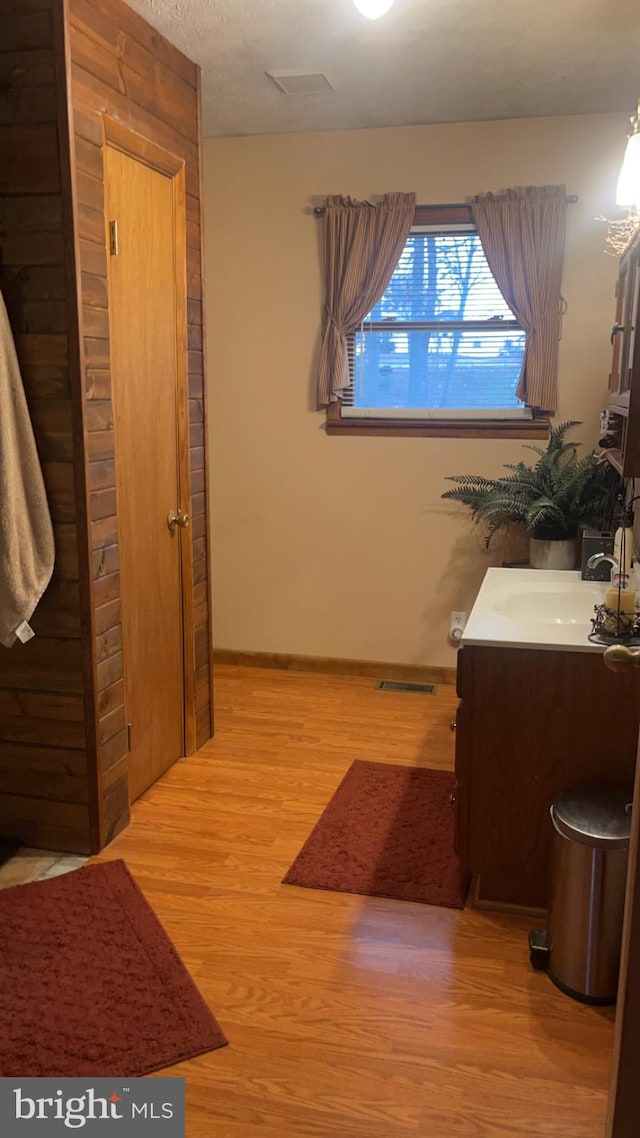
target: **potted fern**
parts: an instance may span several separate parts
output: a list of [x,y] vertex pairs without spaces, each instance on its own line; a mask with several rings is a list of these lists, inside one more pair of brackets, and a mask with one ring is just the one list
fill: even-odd
[[443,498],[460,502],[470,507],[474,521],[488,523],[486,547],[498,531],[513,523],[523,524],[530,536],[530,563],[532,567],[544,569],[573,569],[576,564],[576,538],[579,525],[588,525],[603,529],[611,526],[620,487],[620,476],[608,463],[600,460],[594,451],[579,459],[576,444],[566,441],[568,431],[581,424],[569,420],[552,429],[546,450],[536,446],[527,446],[539,456],[533,466],[522,461],[516,464],[505,464],[506,475],[495,479],[477,475],[454,475],[447,478],[457,485],[443,494]]

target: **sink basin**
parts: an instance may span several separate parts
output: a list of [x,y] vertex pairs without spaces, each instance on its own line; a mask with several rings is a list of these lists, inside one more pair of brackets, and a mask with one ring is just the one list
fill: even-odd
[[604,601],[607,584],[583,581],[578,571],[547,571],[513,568],[489,568],[463,633],[462,644],[489,645],[508,647],[529,647],[554,650],[603,651],[603,646],[589,640],[594,607]]
[[495,612],[517,621],[521,620],[540,624],[589,626],[595,605],[604,600],[604,589],[590,582],[572,582],[565,585],[559,582],[529,581],[496,591],[488,600]]

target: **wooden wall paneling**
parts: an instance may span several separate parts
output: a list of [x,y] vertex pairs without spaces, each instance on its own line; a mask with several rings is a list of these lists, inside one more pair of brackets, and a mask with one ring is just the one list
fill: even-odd
[[[198,575],[191,595],[185,598],[185,617],[191,642],[185,653],[187,683],[191,686],[194,715],[187,750],[192,751],[211,735],[211,694],[204,700],[202,686],[210,683],[209,658],[203,647],[203,624],[208,623],[209,609],[196,601],[195,587],[208,589],[209,561],[203,539],[207,528],[204,465],[204,395],[202,337],[202,284],[199,144],[199,78],[197,68],[118,0],[69,0],[72,104],[78,171],[75,182],[83,210],[81,225],[81,289],[85,334],[85,392],[90,466],[92,542],[96,596],[96,629],[110,623],[117,606],[117,521],[110,509],[109,492],[115,487],[108,332],[107,258],[104,231],[99,235],[94,215],[103,210],[102,160],[97,157],[106,123],[110,144],[129,152],[131,131],[138,136],[139,157],[162,170],[163,154],[171,156],[165,173],[174,174],[173,162],[184,163],[187,263],[185,326],[191,347],[188,360],[190,450],[183,458],[185,483],[191,487],[183,506],[194,518],[190,537],[198,548],[186,547],[185,576]],[[107,682],[117,683],[117,657],[99,663],[99,689]]]
[[[95,609],[95,626],[96,634],[98,635],[120,624],[121,618],[121,614],[119,588],[119,583],[113,590],[115,594],[113,598],[105,601]],[[114,579],[118,574],[114,574],[109,577]]]
[[117,708],[124,705],[124,680],[119,680],[114,684],[100,692],[98,700],[98,709],[100,717],[104,717]]
[[0,817],[6,833],[18,836],[24,845],[81,854],[91,852],[87,839],[90,827],[89,807],[85,804],[54,801],[47,797],[30,797],[26,795],[0,793]]
[[[97,492],[104,490],[109,490],[113,491],[115,475],[115,459],[108,459],[89,462],[89,481],[92,491]],[[88,403],[88,408],[90,407],[90,403]]]
[[39,453],[42,461],[63,462],[73,462],[74,450],[71,403],[69,398],[63,399],[39,399],[32,396],[30,403],[31,420],[39,442]]
[[[30,294],[36,299],[54,297],[62,299],[66,296],[63,268],[64,249],[61,228],[61,203],[59,194],[36,195],[16,195],[0,199],[0,230],[2,234],[3,266],[3,292],[12,299],[14,290],[11,281],[13,273],[18,278],[16,292],[19,297]],[[38,275],[34,270],[39,266],[46,268]],[[30,281],[36,282],[29,290]]]
[[[119,573],[115,572],[113,573],[94,577],[94,587],[93,591],[96,619],[97,620],[97,613],[109,603],[120,599],[120,586]],[[96,624],[96,632],[98,631]]]
[[[85,371],[85,393],[87,401],[95,400],[110,399],[111,389],[110,369],[95,369],[87,367]],[[84,274],[85,279],[89,274]]]
[[60,580],[77,582],[79,578],[79,569],[77,539],[77,532],[74,524],[60,522],[54,525],[54,537],[56,553],[56,558],[54,567],[53,582]]
[[113,0],[85,0],[81,3],[75,1],[72,15],[80,22],[83,18],[83,13],[89,17],[83,26],[99,36],[103,43],[116,45],[124,58],[133,66],[137,67],[143,78],[147,75],[149,68],[157,64],[164,65],[192,87],[196,88],[196,66],[131,8],[123,4],[114,5]]
[[67,582],[54,577],[32,618],[31,625],[37,637],[57,638],[61,637],[81,639],[82,633],[80,590],[77,582]]
[[[9,700],[0,747],[0,833],[10,825],[23,841],[73,850],[98,849],[128,818],[121,647],[119,564],[114,500],[115,470],[110,383],[107,271],[102,160],[102,116],[108,114],[144,138],[146,147],[164,149],[185,164],[187,264],[185,325],[188,344],[190,501],[195,515],[188,551],[196,579],[189,597],[195,746],[210,735],[210,656],[206,643],[209,622],[205,460],[199,140],[199,80],[197,68],[120,0],[5,0],[0,62],[0,249],[0,286],[6,298],[43,469],[55,531],[56,562],[52,583],[33,619],[36,639],[17,650],[0,650],[0,701]],[[34,706],[34,697],[54,701],[55,714],[25,716],[14,709]],[[29,795],[23,769],[43,776],[31,782]]]
[[23,88],[9,101],[2,86],[0,86],[0,124],[9,122],[17,106],[24,120],[28,122],[48,122],[55,114],[54,88],[43,87]]
[[55,818],[55,802],[71,802],[86,803],[87,785],[85,774],[86,763],[82,749],[74,750],[65,743],[57,748],[51,745],[45,746],[11,739],[8,743],[0,739],[0,785],[5,796],[18,796],[30,801],[37,785],[38,797],[48,799],[53,805],[51,813]]
[[[99,664],[122,651],[122,628],[119,622],[98,635],[97,642],[97,660]],[[123,682],[119,680],[115,683],[119,684]]]
[[[101,519],[106,519],[116,514],[116,496],[115,491],[111,486],[98,489],[92,489],[90,495],[90,517],[93,522],[97,522]],[[92,467],[96,464],[91,463]]]
[[106,279],[98,275],[84,273],[82,281],[83,302],[85,306],[94,307],[100,310],[108,311],[108,285]]
[[[201,746],[214,734],[213,643],[212,610],[210,598],[212,556],[209,511],[210,494],[209,489],[208,439],[206,432],[208,421],[208,389],[206,369],[206,339],[204,267],[203,164],[202,147],[198,159],[198,200],[188,196],[187,269],[188,277],[187,292],[191,326],[200,328],[201,335],[200,344],[202,353],[200,362],[202,387],[194,399],[191,376],[198,376],[190,368],[189,403],[191,425],[202,424],[202,433],[195,439],[191,438],[192,495],[202,504],[204,523],[204,535],[200,525],[193,525],[192,534],[194,549],[194,622],[196,633],[206,644],[206,660],[196,662],[197,746]],[[199,288],[191,290],[199,295],[190,296],[189,278],[190,274],[189,257],[196,253],[199,257]],[[199,66],[196,71],[197,95],[197,138],[202,137],[202,97],[201,72]],[[197,227],[197,245],[192,244]]]
[[[46,461],[41,464],[54,528],[56,522],[73,523],[75,528],[75,498],[72,462],[51,462]],[[22,369],[28,371],[22,364]]]
[[53,19],[61,14],[57,0],[22,0],[4,5],[0,53],[0,145],[4,157],[0,168],[0,287],[6,300],[54,522],[56,561],[52,581],[31,621],[37,637],[27,644],[0,650],[0,831],[30,844],[86,852],[91,848],[85,700],[78,553],[78,504],[74,474],[76,459],[68,314],[73,305],[65,256],[63,217],[64,117],[61,112],[65,81],[60,69]]
[[[172,125],[118,90],[116,83],[111,84],[73,59],[72,68],[72,79],[75,96],[82,109],[96,112],[101,115],[107,115],[119,121],[130,130],[154,142],[169,153],[183,156],[187,164],[186,176],[187,193],[197,195],[197,173],[198,151],[194,135],[192,139],[179,131]],[[83,58],[84,65],[87,60]]]
[[119,572],[119,549],[117,544],[103,548],[94,552],[93,557],[93,566],[94,578],[98,579],[104,576],[109,576]]
[[73,0],[72,21],[78,33],[77,61],[93,74],[102,76],[118,90],[163,119],[174,124],[182,132],[192,116],[194,88],[193,77],[194,65],[187,66],[188,78],[183,78],[175,72],[175,55],[171,61],[163,61],[154,50],[148,50],[113,20],[113,9],[104,17],[89,0]]
[[104,277],[106,279],[107,271],[106,254],[106,250],[104,246],[99,246],[91,241],[85,241],[81,239],[79,244],[80,258],[80,264],[82,272]]
[[80,260],[78,220],[79,208],[73,171],[75,167],[75,141],[72,127],[73,115],[68,77],[70,64],[67,0],[57,0],[54,12],[54,40],[59,112],[58,117],[62,196],[62,216],[65,239],[65,265],[68,295],[68,345],[70,365],[73,438],[75,451],[74,482],[77,507],[77,523],[79,572],[79,594],[82,637],[82,662],[84,678],[86,752],[89,793],[89,836],[91,852],[96,852],[103,847],[103,821],[98,769],[98,732],[96,714],[97,668],[94,642],[91,550],[89,546],[89,495],[83,389],[84,358],[82,349],[83,331],[80,285]]
[[0,124],[15,123],[18,115],[21,123],[56,123],[56,99],[54,65],[54,57],[50,48],[11,51],[3,49],[0,53]]
[[27,2],[9,4],[7,12],[7,19],[3,23],[3,50],[25,52],[37,49],[51,50],[53,38],[53,0],[47,3],[43,0],[43,4],[34,8]]
[[[35,638],[19,648],[0,649],[0,690],[5,689],[30,691],[35,690],[52,694],[58,693],[63,694],[67,693],[84,694],[82,642],[77,638],[49,637],[40,636]],[[42,741],[46,746],[47,738],[44,732]]]

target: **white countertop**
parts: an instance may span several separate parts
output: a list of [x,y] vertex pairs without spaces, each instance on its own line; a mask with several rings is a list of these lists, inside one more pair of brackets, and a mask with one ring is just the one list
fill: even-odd
[[501,568],[489,568],[486,574],[461,639],[461,645],[488,645],[496,647],[515,647],[546,650],[565,650],[603,653],[605,646],[588,641],[594,606],[603,602],[607,583],[582,581],[580,572]]

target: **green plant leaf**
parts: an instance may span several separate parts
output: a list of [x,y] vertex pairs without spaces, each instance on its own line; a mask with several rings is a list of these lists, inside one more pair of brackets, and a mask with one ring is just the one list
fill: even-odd
[[575,427],[581,425],[576,421],[565,421],[552,429],[546,450],[532,444],[524,444],[524,448],[533,452],[538,458],[532,466],[523,462],[504,464],[505,475],[493,479],[482,475],[452,475],[447,477],[456,487],[442,493],[443,498],[460,502],[470,508],[474,522],[487,522],[487,547],[496,532],[512,523],[524,524],[528,531],[540,525],[556,526],[565,531],[583,523],[609,529],[616,510],[621,481],[616,471],[593,452],[578,458],[578,445],[565,437]]

